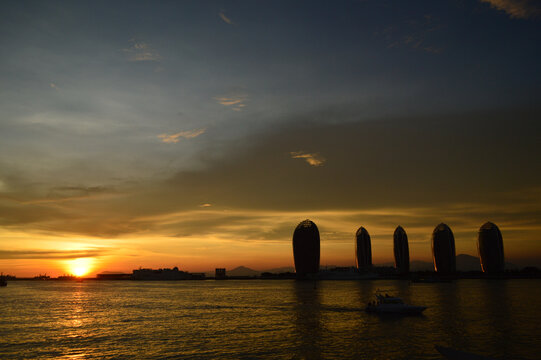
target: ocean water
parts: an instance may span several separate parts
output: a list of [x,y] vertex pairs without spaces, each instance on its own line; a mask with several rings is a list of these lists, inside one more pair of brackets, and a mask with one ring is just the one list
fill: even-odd
[[[541,359],[541,280],[459,280],[453,283],[411,284],[406,281],[321,281],[317,283],[283,280],[209,281],[166,282],[104,281],[68,282],[46,281],[10,281],[7,288],[0,288],[0,358],[13,359],[41,358],[46,359],[109,358],[176,359],[442,359],[434,346],[440,345],[502,359]],[[363,308],[378,288],[402,297],[408,303],[429,306],[422,316],[397,317],[381,316],[364,312]]]

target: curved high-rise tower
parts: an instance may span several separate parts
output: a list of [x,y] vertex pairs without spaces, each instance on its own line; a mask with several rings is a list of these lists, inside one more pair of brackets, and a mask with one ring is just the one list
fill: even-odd
[[478,235],[478,251],[483,272],[488,273],[500,273],[504,271],[505,263],[504,259],[503,242],[501,233],[498,227],[494,224],[490,222],[487,222],[480,227]]
[[298,276],[303,276],[307,274],[316,273],[319,271],[320,250],[320,238],[317,226],[311,221],[307,219],[301,222],[296,228],[293,235],[293,249],[295,269]]
[[449,227],[445,224],[441,222],[434,230],[432,236],[432,248],[435,271],[440,274],[453,274],[456,270],[456,259],[454,235]]
[[356,233],[355,251],[357,268],[360,270],[368,270],[372,265],[371,241],[370,236],[366,229],[364,227],[360,227]]
[[393,244],[395,263],[395,267],[400,274],[405,274],[409,272],[409,253],[408,238],[406,233],[404,229],[399,225],[394,231],[393,240]]

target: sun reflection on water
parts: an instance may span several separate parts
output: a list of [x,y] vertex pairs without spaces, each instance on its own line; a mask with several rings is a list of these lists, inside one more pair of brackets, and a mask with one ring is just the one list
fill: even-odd
[[87,300],[84,288],[84,284],[78,284],[73,289],[73,291],[70,296],[65,299],[66,303],[63,321],[61,321],[61,324],[64,329],[63,337],[68,338],[83,338],[87,335],[87,331],[85,325],[88,325],[90,319],[86,313],[85,315],[85,303]]

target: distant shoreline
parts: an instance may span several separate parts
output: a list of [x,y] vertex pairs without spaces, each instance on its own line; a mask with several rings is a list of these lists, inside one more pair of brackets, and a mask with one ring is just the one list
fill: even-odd
[[[541,271],[526,273],[518,271],[516,272],[494,275],[488,275],[481,272],[470,272],[458,273],[451,276],[440,277],[434,272],[420,272],[410,273],[409,276],[387,275],[378,275],[362,278],[354,278],[338,277],[334,278],[326,277],[315,277],[308,279],[299,279],[299,281],[356,281],[379,280],[399,280],[410,281],[414,283],[433,283],[450,282],[456,280],[470,279],[501,280],[524,279],[541,279]],[[23,277],[19,278],[10,278],[9,282],[13,281],[62,282],[111,281],[132,281],[136,282],[141,281],[157,282],[168,281],[172,282],[183,281],[201,281],[210,280],[215,281],[238,280],[297,280],[296,276],[293,272],[292,274],[272,274],[269,276],[228,276],[221,278],[210,277],[191,279],[133,279],[128,277],[122,278],[117,278],[101,279],[97,277],[91,277],[67,279],[65,278],[54,278],[44,279]]]

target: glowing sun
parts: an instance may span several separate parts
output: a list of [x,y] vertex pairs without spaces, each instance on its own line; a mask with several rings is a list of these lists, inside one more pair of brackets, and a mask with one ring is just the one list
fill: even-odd
[[68,263],[69,273],[70,273],[78,277],[84,276],[85,275],[89,273],[92,267],[93,260],[90,258],[79,258],[72,260],[68,261]]

